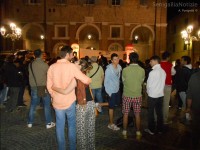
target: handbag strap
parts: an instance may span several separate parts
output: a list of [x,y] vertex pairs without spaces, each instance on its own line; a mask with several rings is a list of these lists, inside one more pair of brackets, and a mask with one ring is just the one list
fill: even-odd
[[94,74],[91,76],[89,77],[91,78],[97,73],[99,69],[99,64],[98,67]]
[[92,100],[94,103],[94,98],[91,88],[89,86],[90,95],[91,93]]
[[31,62],[30,65],[31,71],[34,78],[34,80],[36,84],[37,87],[37,84],[35,76],[33,72],[32,63],[34,62]]

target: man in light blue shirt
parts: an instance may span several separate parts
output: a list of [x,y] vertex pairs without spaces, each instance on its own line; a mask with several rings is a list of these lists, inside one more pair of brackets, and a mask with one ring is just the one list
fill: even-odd
[[109,104],[109,121],[108,128],[116,131],[120,129],[120,128],[116,126],[113,122],[113,110],[116,104],[117,105],[119,103],[120,99],[119,87],[120,83],[121,67],[119,64],[119,58],[117,54],[115,53],[114,52],[111,56],[111,59],[112,63],[108,65],[106,70],[105,73],[105,78],[104,82],[105,90],[109,96],[110,97]]

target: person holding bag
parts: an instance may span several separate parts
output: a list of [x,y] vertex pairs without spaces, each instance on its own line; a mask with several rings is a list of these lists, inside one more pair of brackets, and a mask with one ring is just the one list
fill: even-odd
[[31,128],[33,124],[34,120],[34,116],[36,107],[39,103],[41,98],[43,99],[44,109],[46,121],[46,127],[47,129],[51,128],[55,126],[55,124],[56,123],[52,122],[51,105],[51,100],[50,95],[46,89],[47,79],[47,71],[49,67],[42,59],[42,51],[39,49],[38,49],[34,51],[34,54],[36,58],[33,62],[30,63],[29,68],[29,80],[31,88],[31,101],[29,113],[28,118],[28,122],[27,127]]
[[94,98],[95,98],[96,106],[98,107],[98,110],[99,112],[103,112],[102,111],[101,107],[99,107],[98,106],[98,105],[100,106],[103,103],[102,91],[102,87],[104,79],[104,73],[103,68],[99,65],[97,63],[97,58],[96,56],[92,56],[90,59],[92,67],[93,67],[87,74],[87,76],[91,78],[92,79],[92,83],[88,86],[91,88]]
[[[77,80],[76,97],[77,95],[76,115],[77,143],[77,149],[80,150],[94,150],[95,148],[95,104],[92,92],[88,85],[86,85],[79,80]],[[83,59],[81,60],[80,61],[79,66],[81,70],[84,74],[93,68],[92,67],[92,66],[87,63],[88,62]],[[73,86],[70,86],[71,85],[75,85],[72,80],[72,82],[70,84],[67,89],[63,89],[56,87],[53,86],[52,89],[57,92],[65,95],[69,93],[73,88]]]

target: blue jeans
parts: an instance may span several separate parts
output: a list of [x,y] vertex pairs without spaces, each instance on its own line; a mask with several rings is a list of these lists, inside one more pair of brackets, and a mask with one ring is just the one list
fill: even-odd
[[[28,123],[31,124],[34,122],[34,117],[36,106],[38,105],[40,101],[40,97],[38,97],[37,93],[37,89],[35,88],[31,88],[31,101],[29,114]],[[51,109],[51,99],[49,93],[48,93],[43,97],[42,98],[43,100],[42,101],[44,105],[44,111],[45,115],[46,123],[47,124],[52,122]]]
[[66,150],[65,133],[65,124],[66,118],[67,116],[68,128],[68,132],[69,144],[70,150],[76,150],[76,115],[75,102],[67,109],[59,110],[61,109],[55,109],[56,121],[56,131],[58,146],[58,150]]
[[0,92],[0,104],[7,100],[8,89],[9,89],[4,83],[4,86],[2,90]]
[[182,101],[182,108],[185,109],[186,109],[186,92],[179,92],[179,95]]
[[95,102],[102,103],[103,102],[102,93],[102,88],[98,88],[96,89],[92,89],[92,92],[95,99],[96,97]]

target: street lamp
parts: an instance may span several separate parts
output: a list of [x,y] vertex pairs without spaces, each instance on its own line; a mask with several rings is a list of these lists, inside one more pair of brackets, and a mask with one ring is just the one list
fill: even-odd
[[10,23],[10,28],[12,32],[11,33],[7,33],[6,35],[6,31],[5,27],[1,27],[0,29],[1,35],[5,38],[10,38],[12,41],[12,49],[14,53],[14,48],[15,50],[14,45],[15,40],[17,40],[21,37],[22,33],[21,29],[14,24],[15,23]]
[[192,49],[190,45],[192,44],[192,41],[199,41],[200,37],[200,29],[197,33],[197,37],[192,35],[191,34],[193,30],[193,26],[191,25],[189,25],[185,30],[181,31],[181,35],[183,40],[184,40],[184,45],[185,43],[188,47],[189,45],[189,52],[188,50],[189,55],[191,58],[192,60],[193,58],[193,54],[192,51],[191,53]]
[[136,35],[134,37],[133,43],[137,44],[138,42],[139,37],[140,36]]
[[40,35],[40,38],[43,40],[44,39],[44,35]]
[[87,36],[89,40],[93,37],[92,36],[91,34],[87,34],[89,35]]

